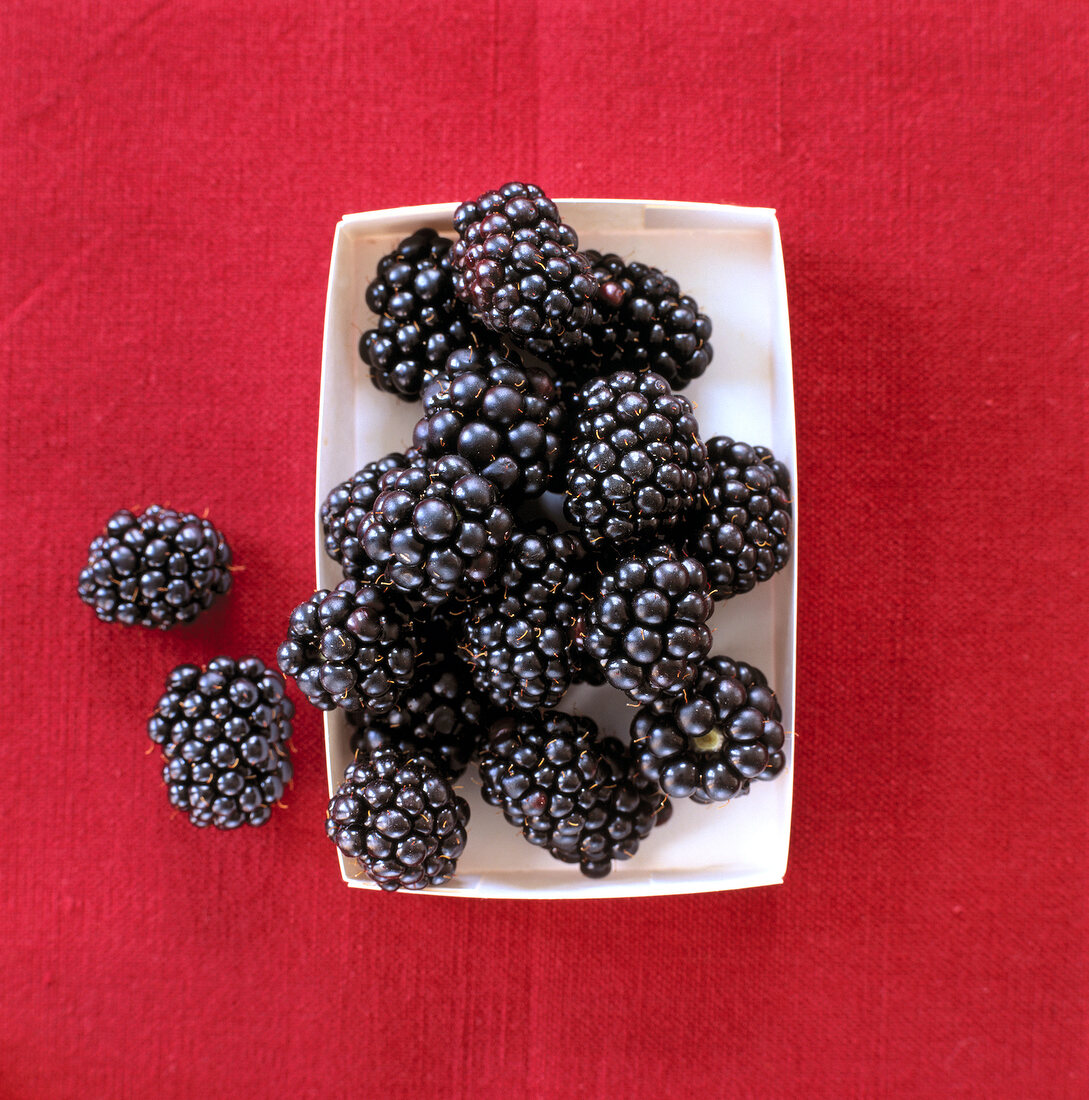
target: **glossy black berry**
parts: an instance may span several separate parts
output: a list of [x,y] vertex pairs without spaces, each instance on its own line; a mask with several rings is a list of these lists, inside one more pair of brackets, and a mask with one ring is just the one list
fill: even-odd
[[178,623],[190,622],[231,586],[231,551],[222,533],[207,519],[155,505],[138,515],[124,509],[117,512],[107,522],[105,532],[91,541],[87,565],[80,573],[78,591],[81,599],[95,610],[99,620],[166,629]]
[[663,376],[674,390],[679,390],[704,373],[712,359],[711,322],[692,297],[682,294],[678,283],[655,267],[638,262],[625,263],[618,255],[587,251],[598,288],[591,318],[586,327],[586,343],[563,370],[574,377],[599,375],[622,367],[631,370],[651,370]]
[[555,707],[570,686],[575,671],[574,624],[583,607],[589,557],[584,542],[576,532],[559,532],[551,522],[544,520],[513,535],[502,565],[483,596],[469,608],[462,651],[472,669],[473,683],[490,704],[499,709]]
[[173,669],[148,725],[149,738],[161,747],[166,764],[162,772],[170,803],[188,816],[193,825],[232,829],[244,824],[264,825],[293,775],[288,752],[294,706],[285,695],[283,678],[256,658],[237,660],[219,656],[203,668],[186,664]]
[[597,289],[588,260],[578,249],[578,234],[562,221],[555,205],[536,185],[512,182],[458,207],[453,220],[460,237],[449,253],[458,297],[469,305],[472,314],[511,343],[546,358],[572,355],[585,341],[584,329],[590,318],[592,302]]
[[699,803],[721,802],[747,793],[752,779],[773,779],[785,767],[784,736],[779,705],[763,674],[752,666],[720,656],[710,657],[699,667],[697,679],[682,700],[663,700],[640,709],[634,719],[630,736],[641,774],[658,784],[671,797],[690,798]]
[[392,710],[378,717],[362,712],[350,716],[354,727],[351,744],[354,752],[368,755],[381,748],[396,747],[416,753],[425,751],[450,780],[460,777],[479,749],[487,731],[487,708],[472,685],[469,669],[456,654],[440,647],[425,646],[417,658],[417,672]]
[[525,838],[563,862],[576,863],[589,877],[600,877],[611,871],[613,859],[629,858],[657,820],[669,815],[661,792],[644,778],[634,779],[624,750],[615,739],[599,740],[595,723],[589,718],[544,710],[532,715],[502,717],[493,724],[488,742],[479,759],[483,800],[500,808],[508,822],[520,828]]
[[369,559],[363,549],[358,536],[359,526],[372,507],[379,493],[382,479],[390,470],[404,468],[411,460],[400,452],[393,452],[381,458],[366,464],[351,478],[339,484],[328,494],[319,512],[325,538],[324,545],[327,554],[341,565],[346,577],[366,579],[372,583],[378,583],[381,578],[381,568]]
[[427,755],[414,755],[395,748],[382,748],[350,764],[328,808],[327,834],[347,857],[354,859],[369,878],[386,891],[402,889],[416,890],[443,884],[452,877],[465,846],[469,807]]
[[377,326],[365,332],[359,342],[360,355],[368,365],[374,386],[405,401],[417,400],[430,372],[441,368],[450,352],[471,342],[473,325],[466,307],[456,298],[449,260],[451,241],[438,235],[434,229],[423,228],[401,242],[394,251],[380,259],[376,276],[366,289],[366,304],[378,318]]
[[707,442],[712,477],[705,494],[705,505],[685,543],[686,551],[705,565],[716,601],[751,590],[758,583],[769,579],[789,562],[792,519],[791,477],[788,468],[765,447],[754,447],[721,435]]
[[292,611],[287,639],[276,651],[280,669],[294,679],[309,702],[324,710],[340,709],[381,714],[392,710],[415,673],[418,638],[407,606],[393,591],[349,578],[332,590],[320,590]]
[[502,549],[509,540],[515,522],[495,483],[475,471],[467,460],[457,455],[446,455],[430,463],[421,462],[387,474],[373,508],[360,525],[359,538],[366,556],[382,567],[389,582],[417,600],[434,606],[467,600],[479,592],[498,567]]
[[664,545],[623,558],[617,565],[602,574],[596,594],[584,612],[578,628],[579,643],[586,657],[597,661],[608,681],[635,701],[644,703],[681,696],[696,679],[699,662],[711,651],[712,635],[707,623],[714,608],[705,572],[698,562]]
[[469,348],[452,353],[443,369],[423,390],[424,415],[414,428],[413,443],[424,457],[434,460],[450,453],[464,458],[473,469],[495,483],[508,502],[540,496],[544,492],[562,456],[565,427],[564,414],[552,378],[540,368],[522,364],[517,354]]
[[637,373],[625,370],[587,383],[575,398],[576,425],[564,503],[565,516],[595,545],[599,539],[609,545],[667,534],[694,515],[711,475],[706,452],[690,402],[672,391],[665,379],[652,372]]

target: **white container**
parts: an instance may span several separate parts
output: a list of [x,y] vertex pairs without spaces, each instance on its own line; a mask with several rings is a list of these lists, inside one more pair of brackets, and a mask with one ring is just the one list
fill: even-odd
[[[476,770],[472,765],[458,786],[471,808],[467,847],[454,877],[443,887],[427,888],[422,895],[550,899],[663,895],[767,885],[781,882],[787,862],[794,759],[794,689],[796,626],[796,544],[789,567],[752,591],[716,606],[713,651],[746,661],[764,671],[781,704],[787,737],[787,769],[772,782],[753,782],[750,795],[715,807],[675,800],[673,818],[645,839],[633,859],[618,863],[606,879],[592,880],[530,844],[480,797]],[[796,476],[796,455],[790,348],[784,270],[778,225],[773,210],[658,201],[556,200],[563,218],[578,231],[581,246],[655,265],[674,277],[712,319],[714,358],[706,374],[683,391],[694,404],[704,439],[721,434],[771,448]],[[317,508],[332,488],[374,458],[408,447],[420,407],[375,390],[358,352],[359,335],[376,324],[363,295],[381,257],[417,228],[429,225],[451,237],[454,203],[346,215],[335,232],[325,324],[317,465]],[[626,737],[633,711],[623,695],[611,688],[579,686],[569,691],[560,708],[591,715],[602,730]],[[351,758],[348,723],[335,711],[324,719],[330,793],[336,789]],[[342,577],[338,566],[324,555],[320,520],[317,525],[317,586],[331,589]],[[343,878],[351,886],[377,889],[353,862],[338,854]]]

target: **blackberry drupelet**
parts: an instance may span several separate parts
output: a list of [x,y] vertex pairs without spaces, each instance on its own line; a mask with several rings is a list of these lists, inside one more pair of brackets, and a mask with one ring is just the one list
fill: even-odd
[[387,580],[416,599],[437,608],[451,600],[463,601],[478,593],[498,567],[501,550],[509,539],[514,525],[512,513],[500,502],[500,491],[491,480],[475,472],[466,459],[456,455],[446,455],[429,464],[413,464],[402,471],[387,474],[373,508],[360,526],[359,537],[366,556],[383,568]]
[[614,738],[599,739],[592,719],[544,710],[537,715],[507,716],[493,723],[490,739],[479,760],[483,800],[501,808],[507,821],[520,828],[525,838],[565,863],[577,863],[588,877],[602,877],[610,872],[613,860],[629,858],[657,821],[668,818],[667,802],[655,786],[644,777],[634,779],[625,749]]
[[640,709],[633,721],[631,736],[638,766],[644,776],[658,783],[670,797],[691,798],[698,803],[721,802],[747,793],[752,779],[773,779],[785,767],[784,736],[779,705],[762,672],[742,662],[715,655],[700,666],[698,678],[682,702],[663,700]]
[[107,522],[104,533],[91,541],[87,566],[80,573],[78,589],[81,600],[94,608],[99,620],[164,629],[192,620],[231,587],[231,551],[222,533],[208,519],[153,504],[138,516],[127,510],[119,510]]
[[792,519],[791,481],[789,469],[765,447],[754,447],[721,435],[708,441],[707,447],[711,468],[711,482],[705,494],[706,507],[685,543],[686,551],[705,565],[716,601],[751,590],[758,582],[768,580],[789,562]]
[[478,472],[498,485],[505,500],[515,501],[540,496],[545,490],[561,458],[565,432],[564,412],[551,377],[541,368],[522,364],[514,352],[506,356],[494,351],[466,348],[451,354],[442,373],[435,375],[422,392],[424,414],[415,427],[412,441],[421,454],[431,461],[449,453],[461,456]]
[[163,774],[171,804],[186,813],[195,826],[231,829],[247,823],[256,827],[265,823],[293,773],[288,753],[295,707],[285,695],[283,678],[256,658],[237,660],[218,656],[204,668],[189,664],[176,667],[168,677],[165,691],[147,725],[150,739],[161,746],[166,763]]
[[383,748],[349,766],[327,812],[327,834],[345,855],[356,860],[367,876],[384,890],[417,889],[440,885],[451,878],[465,846],[469,808],[426,754],[413,755],[394,748]]
[[514,534],[499,572],[490,582],[485,596],[471,607],[462,648],[472,668],[473,681],[480,693],[497,709],[555,707],[571,684],[576,660],[573,626],[583,604],[588,556],[584,542],[576,532],[559,532],[549,520],[541,520],[533,527]]
[[710,342],[712,324],[692,297],[682,294],[678,283],[657,268],[638,262],[625,263],[618,255],[587,251],[598,290],[592,316],[586,328],[587,345],[565,370],[575,376],[597,375],[611,369],[651,370],[663,376],[674,390],[679,390],[705,372],[714,354]]
[[441,368],[450,352],[471,342],[473,325],[466,307],[456,298],[449,256],[451,241],[424,227],[401,242],[394,251],[380,259],[376,276],[366,290],[366,304],[379,318],[377,327],[362,334],[359,347],[361,357],[369,366],[372,383],[379,389],[406,401],[417,400],[430,372]]
[[428,651],[427,646],[417,660],[417,672],[393,709],[378,717],[362,713],[349,716],[356,728],[351,741],[353,750],[368,755],[381,748],[396,747],[429,754],[447,777],[452,780],[461,776],[481,745],[487,730],[487,708],[472,686],[468,668],[456,655],[438,650]]
[[379,492],[382,479],[390,470],[404,468],[411,460],[401,452],[393,452],[367,464],[349,479],[339,484],[328,494],[320,510],[320,517],[325,537],[324,545],[327,554],[341,565],[346,577],[367,579],[370,583],[378,583],[381,576],[381,567],[369,560],[360,543],[358,535],[359,525],[371,509]]
[[696,679],[698,663],[710,652],[713,637],[707,624],[714,607],[705,571],[697,561],[664,545],[630,555],[601,576],[597,593],[585,611],[576,629],[583,654],[597,661],[608,681],[636,702],[645,703],[681,695]]
[[711,476],[706,452],[690,402],[684,397],[673,393],[665,379],[653,372],[637,373],[625,370],[587,383],[575,399],[576,427],[564,506],[565,515],[593,543],[603,538],[610,544],[667,534],[694,513]]
[[579,251],[576,232],[562,221],[555,205],[536,185],[512,182],[458,207],[453,220],[460,237],[449,253],[458,297],[468,303],[473,315],[512,343],[544,358],[573,356],[585,341],[585,326],[590,318],[597,286],[591,275],[589,260]]
[[394,591],[349,578],[332,590],[320,590],[292,611],[288,638],[277,650],[279,668],[294,678],[309,702],[321,709],[366,710],[376,715],[391,711],[415,674],[418,637],[407,606]]

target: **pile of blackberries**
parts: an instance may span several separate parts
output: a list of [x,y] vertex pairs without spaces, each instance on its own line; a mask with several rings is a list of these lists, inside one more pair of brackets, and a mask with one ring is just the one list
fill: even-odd
[[[762,673],[741,661],[713,655],[709,620],[715,605],[767,580],[789,560],[792,515],[789,472],[768,450],[721,437],[703,440],[691,403],[679,392],[712,362],[711,321],[672,278],[644,262],[580,249],[578,236],[538,186],[511,182],[458,207],[453,241],[423,226],[382,259],[365,297],[378,322],[360,338],[360,353],[378,390],[423,403],[420,418],[403,451],[379,457],[332,490],[322,509],[326,548],[347,579],[300,602],[277,658],[315,706],[350,712],[356,757],[329,809],[328,834],[383,889],[417,889],[448,880],[464,844],[468,810],[452,785],[469,761],[477,761],[483,796],[531,842],[594,877],[604,875],[670,814],[670,797],[723,803],[783,770],[785,737],[778,704]],[[601,735],[592,721],[557,709],[572,683],[609,683],[639,706],[627,736]]]

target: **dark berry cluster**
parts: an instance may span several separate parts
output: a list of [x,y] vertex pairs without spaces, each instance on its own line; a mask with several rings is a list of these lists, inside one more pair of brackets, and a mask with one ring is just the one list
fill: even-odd
[[690,401],[672,391],[661,375],[623,370],[587,383],[576,398],[577,417],[564,505],[566,517],[590,539],[617,543],[667,534],[693,515],[710,478],[707,454]]
[[376,327],[363,333],[359,343],[360,354],[369,367],[373,385],[406,401],[416,400],[431,371],[441,369],[450,352],[469,344],[474,326],[467,309],[456,297],[449,259],[451,241],[430,228],[422,228],[407,238],[379,262],[377,272],[366,291],[366,305],[378,318]]
[[266,822],[292,776],[289,748],[294,707],[285,696],[283,678],[254,657],[238,661],[219,656],[204,667],[183,664],[172,671],[148,725],[149,738],[161,747],[166,762],[163,773],[170,803],[186,814],[194,825],[230,829],[246,824],[258,826]]
[[[704,444],[691,401],[676,392],[705,373],[712,360],[711,319],[675,279],[642,260],[579,250],[579,237],[540,187],[515,181],[456,208],[453,244],[430,229],[415,233],[382,259],[366,299],[378,322],[360,344],[376,386],[423,405],[410,441],[333,488],[321,510],[326,549],[348,578],[335,591],[322,590],[295,610],[279,662],[316,706],[348,710],[355,759],[328,811],[328,833],[383,889],[418,888],[447,881],[464,846],[467,813],[450,786],[476,758],[484,797],[533,844],[595,878],[630,856],[670,810],[669,797],[722,802],[784,768],[784,737],[777,700],[759,670],[711,655],[713,602],[767,579],[788,560],[791,529],[789,473],[769,452],[721,437]],[[641,706],[627,740],[600,735],[592,720],[555,709],[573,684],[610,685]],[[562,507],[567,531],[552,523]]]
[[94,608],[99,620],[166,629],[178,623],[190,622],[231,586],[231,551],[222,533],[207,519],[153,504],[138,516],[127,510],[119,510],[107,521],[105,532],[91,541],[88,561],[79,578],[78,592],[82,600]]
[[452,875],[465,845],[469,808],[427,754],[414,755],[396,748],[381,748],[351,764],[328,807],[327,833],[344,855],[355,860],[367,875],[384,890],[418,889],[444,884]]
[[377,715],[394,709],[401,691],[411,683],[416,667],[417,637],[406,608],[395,594],[359,580],[346,579],[333,590],[319,590],[292,611],[288,638],[276,651],[280,670],[293,677],[309,702],[321,709],[366,710]]
[[677,281],[656,268],[636,261],[626,263],[621,257],[589,250],[586,254],[592,265],[592,274],[598,286],[592,315],[586,329],[586,344],[572,366],[590,376],[619,368],[654,371],[664,377],[675,390],[683,389],[688,383],[704,374],[712,359],[711,322],[691,296],[683,294]]
[[757,582],[768,580],[789,561],[792,509],[790,472],[766,447],[756,447],[722,436],[709,439],[707,446],[712,478],[704,496],[705,506],[686,544],[687,551],[705,566],[716,601],[751,590]]
[[596,289],[588,259],[579,251],[576,231],[562,221],[554,203],[534,184],[512,182],[459,206],[453,218],[459,236],[450,253],[457,294],[486,326],[515,344],[543,357],[574,354],[585,342],[585,327],[590,318]]

